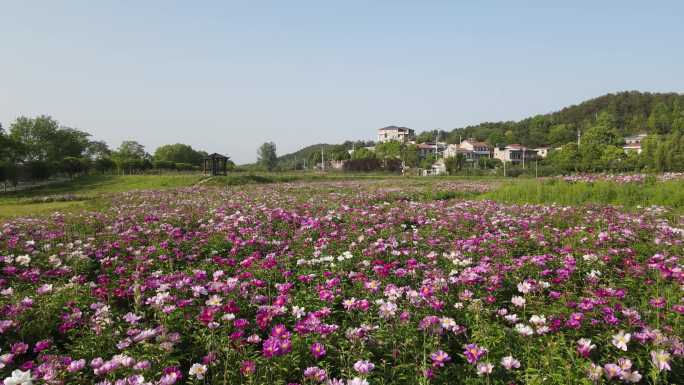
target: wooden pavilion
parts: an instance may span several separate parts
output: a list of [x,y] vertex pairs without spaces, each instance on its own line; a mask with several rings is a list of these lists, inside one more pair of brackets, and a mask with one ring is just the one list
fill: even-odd
[[203,171],[205,175],[210,174],[213,176],[222,175],[227,175],[227,165],[228,157],[222,155],[217,153],[214,153],[204,158],[203,167]]

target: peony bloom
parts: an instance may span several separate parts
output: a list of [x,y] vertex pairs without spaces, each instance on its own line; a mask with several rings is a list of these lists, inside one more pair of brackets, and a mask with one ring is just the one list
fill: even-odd
[[71,373],[80,371],[81,370],[85,367],[85,359],[79,359],[81,360],[72,361],[67,367],[67,371]]
[[168,367],[163,370],[163,374],[159,381],[159,385],[173,385],[178,381],[182,379],[182,375],[180,371],[175,367]]
[[358,372],[360,374],[367,374],[369,373],[374,369],[375,365],[371,362],[367,360],[358,360],[353,366],[354,370]]
[[524,298],[520,296],[513,296],[511,300],[512,304],[518,307],[522,307],[525,306],[526,302],[525,298]]
[[534,333],[533,329],[529,326],[521,323],[519,323],[515,325],[515,331],[524,336],[530,336],[534,334]]
[[240,371],[243,376],[249,376],[256,372],[256,364],[254,361],[250,360],[246,360],[241,362],[241,366]]
[[627,333],[626,333],[622,330],[620,330],[618,334],[612,336],[612,344],[619,349],[624,350],[622,351],[627,351],[627,345],[629,342],[631,338],[631,334]]
[[492,363],[487,362],[477,363],[477,373],[479,376],[488,375],[492,373],[494,367]]
[[322,382],[326,380],[327,378],[327,373],[324,369],[317,367],[309,367],[304,370],[304,377],[318,382]]
[[582,357],[587,358],[589,357],[591,351],[596,348],[596,345],[592,344],[591,339],[583,338],[582,338],[577,341],[577,351]]
[[31,374],[30,370],[24,371],[16,369],[12,372],[10,377],[4,379],[3,384],[6,385],[33,385],[33,378]]
[[451,360],[450,356],[445,352],[441,350],[438,350],[430,355],[431,358],[433,362],[432,361],[432,366],[435,367],[443,367],[445,364]]
[[319,359],[325,356],[326,354],[326,350],[324,345],[318,342],[317,342],[311,345],[311,352],[315,359]]
[[475,344],[469,344],[465,346],[464,354],[467,360],[471,364],[475,364],[483,356],[487,353],[487,349],[481,348]]
[[603,368],[592,363],[588,370],[587,374],[589,379],[595,382],[596,382],[602,377],[603,373]]
[[347,385],[369,385],[369,382],[365,379],[357,377],[354,378],[349,380],[347,380]]
[[622,374],[622,370],[618,365],[611,363],[604,365],[604,372],[607,378],[610,379],[617,377],[618,377]]
[[513,356],[509,355],[510,356],[503,357],[501,360],[501,365],[507,370],[512,370],[520,368],[521,365],[519,360],[515,359]]
[[670,357],[669,353],[663,350],[657,351],[651,351],[650,353],[651,359],[651,363],[660,371],[669,371],[671,368],[669,364]]
[[620,377],[623,381],[630,383],[637,383],[642,380],[642,375],[637,371],[633,371],[633,372],[623,370],[623,371]]
[[534,314],[536,315],[532,315],[529,321],[534,325],[537,326],[541,326],[545,324],[546,323],[546,319],[544,315],[538,315]]
[[189,370],[189,375],[198,379],[204,379],[204,376],[207,371],[207,366],[202,364],[194,363]]

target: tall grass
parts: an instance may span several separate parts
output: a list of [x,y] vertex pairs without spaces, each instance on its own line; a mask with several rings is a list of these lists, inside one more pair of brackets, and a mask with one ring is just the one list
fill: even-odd
[[627,183],[621,184],[603,181],[590,183],[571,183],[555,179],[549,180],[519,180],[505,184],[496,190],[486,193],[482,197],[486,199],[519,204],[530,203],[540,204],[557,203],[565,205],[581,205],[589,203],[619,205],[632,208],[639,206],[649,206],[653,205],[666,206],[679,211],[684,210],[684,181],[651,182],[639,183]]

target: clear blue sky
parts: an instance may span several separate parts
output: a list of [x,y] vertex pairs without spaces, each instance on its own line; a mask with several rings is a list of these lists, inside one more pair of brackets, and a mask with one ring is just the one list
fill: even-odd
[[558,109],[604,93],[625,90],[684,92],[684,1],[676,1],[335,1],[19,1],[4,1],[0,11],[0,121],[6,128],[18,115],[50,114],[63,124],[85,130],[115,147],[124,139],[136,139],[151,152],[160,144],[183,142],[208,151],[229,154],[239,163],[255,161],[257,146],[268,139],[276,143],[280,155],[306,144],[373,138],[377,128],[395,123],[419,130],[453,128],[484,121],[513,120]]

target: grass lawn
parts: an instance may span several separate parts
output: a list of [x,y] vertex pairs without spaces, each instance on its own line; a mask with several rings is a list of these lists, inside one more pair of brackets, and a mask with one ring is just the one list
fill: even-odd
[[[104,195],[111,193],[148,189],[163,189],[190,186],[200,181],[204,177],[196,174],[182,174],[178,175],[131,175],[127,176],[111,175],[93,175],[80,177],[73,180],[5,194],[0,194],[0,219],[22,216],[46,214],[55,211],[65,211],[80,210],[86,208],[96,208],[104,203]],[[76,195],[75,200],[43,202],[39,201],[41,197],[68,195]]]
[[619,183],[604,181],[571,183],[556,179],[541,180],[525,179],[508,182],[494,190],[482,195],[482,198],[503,202],[522,204],[549,204],[556,203],[564,205],[575,206],[589,204],[606,204],[623,206],[629,209],[648,206],[662,206],[672,209],[674,214],[684,214],[684,181],[671,181],[647,183]]

